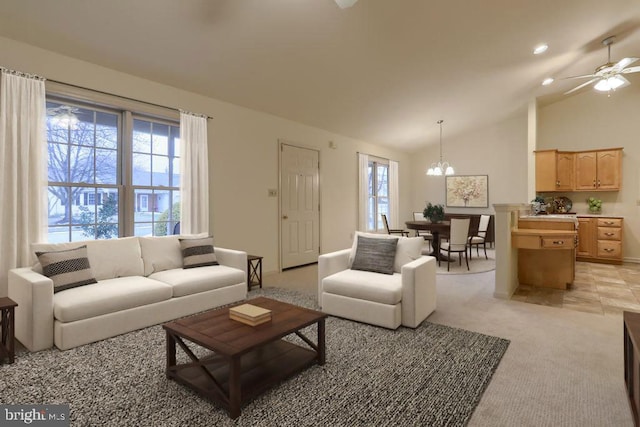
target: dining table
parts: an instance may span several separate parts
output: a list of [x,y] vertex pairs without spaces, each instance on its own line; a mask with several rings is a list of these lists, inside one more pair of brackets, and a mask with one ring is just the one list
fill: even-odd
[[433,236],[432,245],[433,250],[429,255],[434,257],[439,260],[443,261],[447,261],[447,256],[440,253],[440,234],[443,233],[447,236],[450,232],[450,221],[433,222],[424,220],[415,220],[411,221],[406,221],[405,224],[408,229],[417,230],[429,230]]

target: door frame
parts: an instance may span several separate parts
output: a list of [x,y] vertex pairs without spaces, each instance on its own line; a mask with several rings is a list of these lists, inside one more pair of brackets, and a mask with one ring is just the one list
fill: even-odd
[[314,147],[282,139],[278,139],[277,149],[278,151],[278,195],[277,199],[278,209],[277,219],[278,241],[278,272],[283,272],[282,261],[282,198],[281,194],[282,190],[282,154],[284,146],[289,146],[300,149],[304,149],[318,152],[318,225],[319,239],[318,243],[319,247],[319,253],[322,254],[322,217],[321,213],[322,209],[322,201],[321,168],[322,161],[321,158],[322,151]]

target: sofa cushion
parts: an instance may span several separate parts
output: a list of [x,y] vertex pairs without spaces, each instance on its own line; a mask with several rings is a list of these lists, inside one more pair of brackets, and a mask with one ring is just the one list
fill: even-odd
[[55,294],[53,302],[54,306],[54,317],[61,322],[71,322],[146,305],[170,299],[172,295],[172,288],[164,283],[140,276],[134,276],[103,280],[94,284],[66,290]]
[[398,239],[386,239],[370,238],[362,236],[358,236],[358,243],[356,253],[351,268],[357,270],[369,271],[384,274],[394,274],[394,261]]
[[152,274],[149,278],[160,281],[169,285],[173,288],[173,297],[179,297],[198,293],[245,282],[245,275],[244,271],[234,268],[221,265],[186,269],[180,269],[168,270]]
[[53,281],[54,293],[76,287],[97,283],[91,268],[87,255],[86,244],[77,248],[58,251],[46,252],[35,252],[43,270],[43,274],[48,277]]
[[170,236],[144,237],[139,238],[144,266],[144,275],[148,276],[155,272],[174,269],[178,268],[182,268],[183,264],[182,255],[179,240],[179,236],[174,235]]
[[402,278],[401,274],[395,273],[391,275],[385,275],[372,272],[347,269],[324,278],[322,284],[323,292],[390,305],[394,305],[400,302],[402,297]]
[[214,250],[212,237],[206,237],[204,238],[197,238],[179,239],[183,260],[183,268],[188,269],[198,267],[218,265],[218,262]]
[[394,262],[394,272],[401,273],[402,266],[419,258],[422,254],[421,252],[425,242],[422,237],[402,237],[385,234],[366,233],[358,231],[355,234],[348,265],[352,265],[357,250],[358,236],[363,236],[371,238],[392,239],[398,239],[398,240]]
[[[88,259],[97,280],[111,279],[113,278],[131,276],[142,276],[144,271],[141,255],[140,245],[137,237],[123,237],[125,238],[94,240],[89,240],[81,242],[60,243],[56,244],[48,243],[36,243],[31,245],[32,252],[47,252],[74,248],[81,244],[87,246]],[[41,265],[35,265],[34,270],[38,272],[42,272]]]

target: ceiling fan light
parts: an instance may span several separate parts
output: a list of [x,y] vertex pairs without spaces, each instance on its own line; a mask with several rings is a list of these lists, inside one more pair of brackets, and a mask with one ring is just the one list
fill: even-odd
[[604,78],[598,81],[594,88],[596,90],[604,92],[607,92],[611,90],[615,90],[621,87],[625,86],[629,84],[628,80],[627,80],[620,76],[615,75],[608,78]]
[[602,79],[598,81],[594,87],[595,90],[605,92],[611,90],[611,87],[609,86],[608,79]]
[[353,6],[357,1],[358,0],[335,0],[336,4],[342,9],[348,8]]

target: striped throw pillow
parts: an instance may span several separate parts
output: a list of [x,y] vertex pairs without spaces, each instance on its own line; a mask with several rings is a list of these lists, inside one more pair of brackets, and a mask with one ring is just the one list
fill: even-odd
[[207,237],[205,238],[179,239],[183,258],[183,269],[192,268],[196,267],[218,265],[218,264],[214,250],[212,237]]
[[51,279],[54,285],[54,293],[65,290],[89,284],[97,283],[91,268],[88,258],[86,244],[77,248],[66,250],[46,252],[36,252],[39,261],[42,266],[43,274]]

